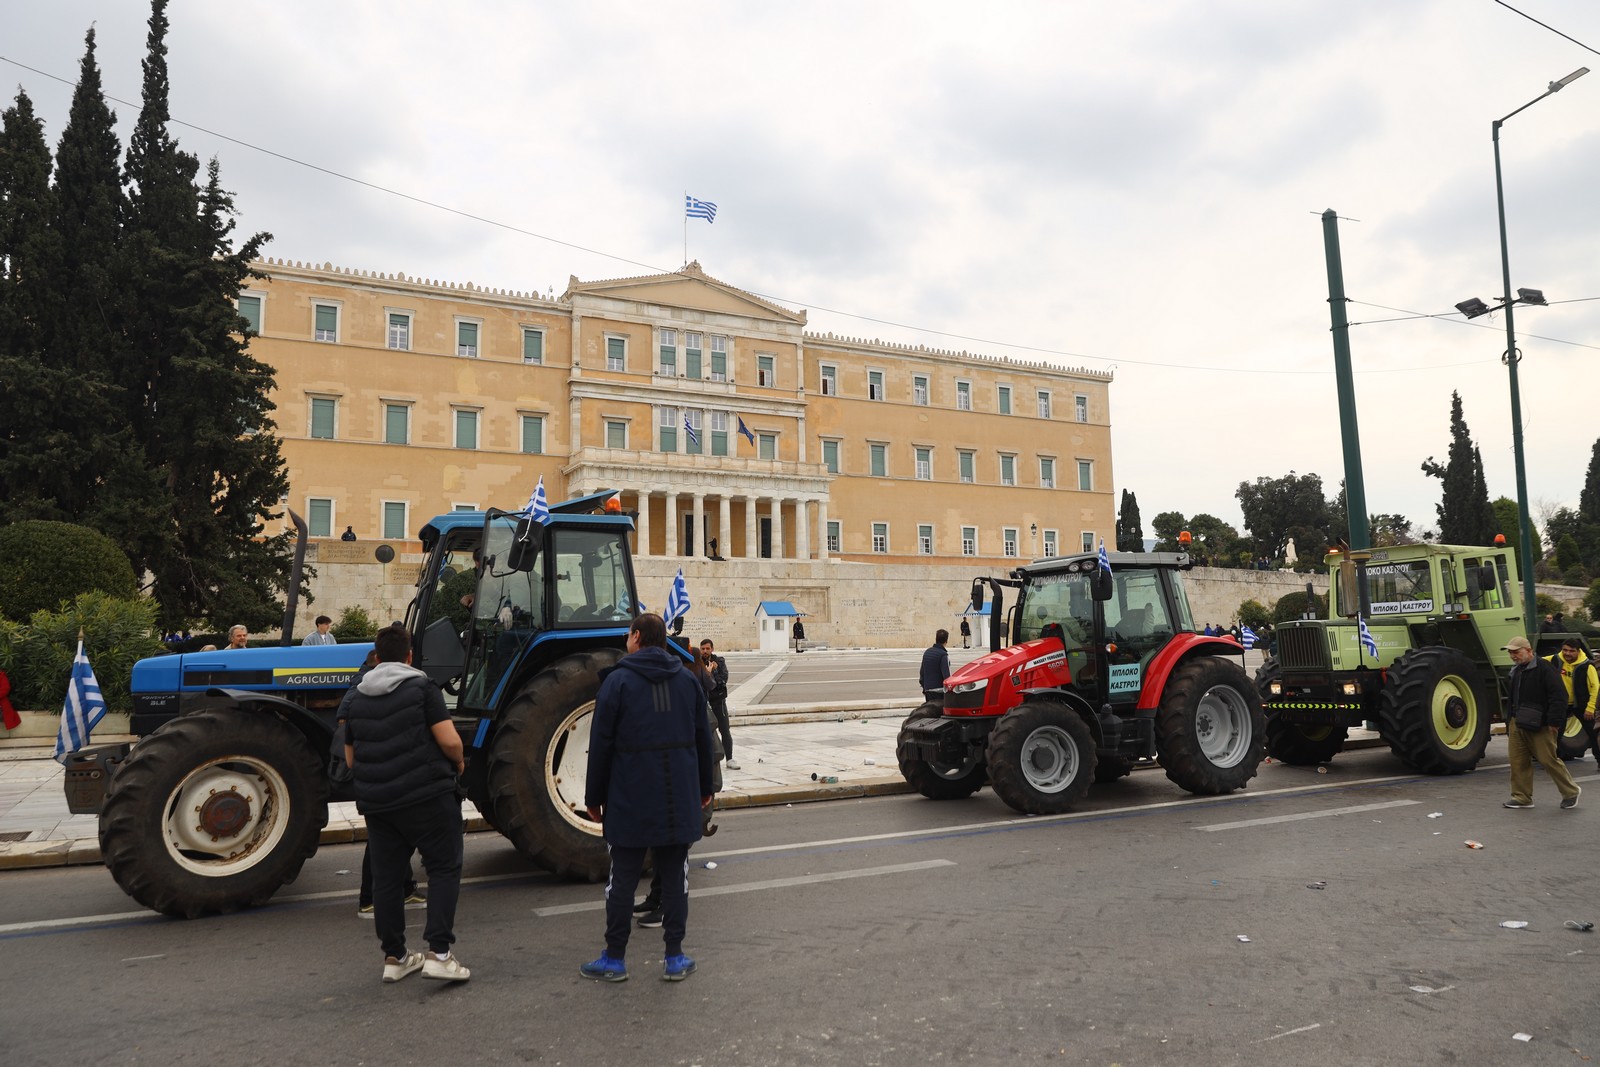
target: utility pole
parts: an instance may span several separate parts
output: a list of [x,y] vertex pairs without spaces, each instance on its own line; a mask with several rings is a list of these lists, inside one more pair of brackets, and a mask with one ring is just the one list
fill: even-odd
[[1345,493],[1350,549],[1364,551],[1371,547],[1368,514],[1365,498],[1349,341],[1349,333],[1336,212],[1329,208],[1322,215],[1329,290],[1329,298],[1338,402],[1345,473]]

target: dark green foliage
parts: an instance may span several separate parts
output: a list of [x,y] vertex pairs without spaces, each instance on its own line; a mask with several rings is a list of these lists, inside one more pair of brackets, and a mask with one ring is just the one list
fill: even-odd
[[1158,552],[1176,552],[1184,549],[1178,542],[1178,534],[1187,527],[1183,513],[1173,511],[1159,513],[1153,520],[1152,529],[1158,539],[1153,549]]
[[1234,527],[1211,515],[1203,513],[1194,516],[1187,525],[1193,539],[1190,551],[1199,565],[1223,568],[1237,568],[1247,564],[1250,558],[1249,549]]
[[1144,552],[1144,532],[1135,494],[1125,488],[1122,493],[1116,528],[1116,546],[1118,551],[1127,552]]
[[1584,484],[1580,494],[1578,514],[1587,523],[1600,524],[1600,439],[1597,439],[1591,449],[1591,458],[1587,471]]
[[1248,627],[1259,632],[1260,627],[1272,621],[1272,615],[1265,606],[1255,599],[1247,599],[1240,604],[1237,614],[1240,624]]
[[330,630],[341,643],[356,642],[372,640],[376,633],[376,624],[367,611],[359,606],[351,606],[342,610],[338,620]]
[[1565,612],[1561,602],[1548,594],[1538,593],[1535,598],[1536,614],[1541,618],[1545,615],[1552,615]]
[[59,610],[35,612],[26,625],[0,625],[0,669],[5,669],[14,686],[13,702],[20,708],[60,711],[64,701],[80,631],[84,634],[84,647],[109,710],[128,711],[132,666],[140,659],[160,653],[163,647],[153,632],[155,607],[148,599],[124,599],[88,591],[77,596]]
[[72,524],[42,520],[31,520],[0,527],[0,615],[20,623],[41,610],[57,611],[62,603],[91,590],[126,599],[137,595],[136,576],[126,556],[112,540],[95,530]]
[[1583,600],[1583,606],[1592,619],[1600,619],[1600,578],[1591,583]]
[[1473,444],[1464,416],[1459,393],[1453,392],[1450,425],[1451,441],[1446,464],[1440,465],[1431,456],[1421,464],[1423,472],[1442,481],[1442,497],[1436,508],[1439,519],[1439,539],[1441,543],[1463,545],[1490,545],[1500,529],[1489,501],[1479,450]]
[[[1284,596],[1277,601],[1273,609],[1273,623],[1279,623],[1299,619],[1306,610],[1307,598],[1305,592],[1294,592]],[[1315,604],[1314,610],[1318,618],[1327,618],[1328,600],[1326,594],[1316,594],[1314,598]]]
[[1270,560],[1282,559],[1288,539],[1295,538],[1297,553],[1316,555],[1328,542],[1331,513],[1324,496],[1321,478],[1315,474],[1300,476],[1291,471],[1280,478],[1258,477],[1254,483],[1241,482],[1236,492],[1246,527],[1251,533],[1256,553]]
[[[1507,545],[1514,550],[1520,549],[1520,525],[1517,502],[1509,498],[1503,496],[1494,500],[1491,505],[1495,515],[1498,528],[1505,536]],[[1537,561],[1544,555],[1544,547],[1540,532],[1530,517],[1530,530],[1532,537],[1532,558]]]
[[1568,573],[1576,569],[1581,571],[1583,563],[1578,543],[1575,537],[1570,533],[1563,536],[1557,544],[1555,552],[1555,566],[1563,573]]

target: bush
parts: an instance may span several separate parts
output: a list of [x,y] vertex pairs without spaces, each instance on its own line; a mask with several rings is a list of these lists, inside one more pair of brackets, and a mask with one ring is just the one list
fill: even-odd
[[1600,579],[1596,579],[1589,587],[1584,597],[1582,605],[1592,619],[1600,620]]
[[1539,593],[1536,596],[1536,613],[1541,618],[1546,615],[1552,615],[1564,612],[1564,607],[1561,601],[1547,594]]
[[113,540],[95,530],[73,524],[30,519],[0,528],[0,616],[22,623],[40,610],[57,611],[81,592],[96,591],[129,600],[137,594],[137,581],[130,561]]
[[375,637],[377,626],[366,610],[358,606],[344,608],[338,620],[330,630],[341,643],[359,642],[371,640]]
[[1257,630],[1263,625],[1272,621],[1272,616],[1266,607],[1256,600],[1248,599],[1242,602],[1238,610],[1238,618],[1241,625],[1249,627],[1253,630]]
[[149,599],[123,600],[98,592],[79,593],[61,612],[37,611],[26,626],[0,626],[0,669],[6,670],[14,686],[13,701],[20,709],[59,710],[64,702],[81,628],[85,649],[109,710],[128,710],[132,666],[140,659],[160,653],[165,649],[155,633],[156,604]]
[[[1278,600],[1274,607],[1272,620],[1275,624],[1299,619],[1306,612],[1307,598],[1305,592],[1295,592],[1286,595]],[[1328,599],[1326,595],[1318,594],[1314,597],[1315,605],[1314,610],[1317,618],[1326,618],[1328,610]]]

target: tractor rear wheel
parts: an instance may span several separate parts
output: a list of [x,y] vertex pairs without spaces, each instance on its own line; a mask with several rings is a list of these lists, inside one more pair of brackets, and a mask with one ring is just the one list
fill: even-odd
[[1462,653],[1448,647],[1434,646],[1407,651],[1389,670],[1380,705],[1380,729],[1395,755],[1411,768],[1422,773],[1437,775],[1459,774],[1474,769],[1481,760],[1488,742],[1492,704],[1475,663]]
[[170,720],[136,744],[109,782],[98,832],[104,862],[115,880],[135,901],[163,914],[191,918],[262,905],[283,885],[293,881],[319,844],[320,832],[327,822],[329,786],[321,759],[299,731],[270,712],[215,708]]
[[[1291,766],[1311,766],[1328,762],[1341,751],[1348,735],[1348,727],[1342,726],[1298,724],[1285,722],[1270,714],[1266,719],[1266,752],[1269,756]],[[1269,686],[1283,675],[1281,664],[1274,658],[1269,658],[1256,673],[1255,680],[1258,694],[1264,705],[1271,695]]]
[[1005,714],[990,736],[987,757],[988,776],[995,794],[1011,808],[1027,814],[1055,814],[1066,812],[1085,796],[1095,775],[1097,747],[1089,726],[1077,712],[1061,704],[1045,701],[1029,701]]
[[1213,656],[1193,659],[1179,665],[1168,678],[1158,707],[1155,724],[1157,753],[1169,779],[1189,792],[1206,795],[1224,794],[1243,787],[1255,775],[1264,753],[1265,722],[1256,689],[1240,666],[1228,659]]
[[[949,764],[926,761],[915,757],[898,759],[899,769],[906,781],[924,797],[934,800],[966,799],[985,785],[985,770],[981,749],[971,747],[962,763]],[[939,704],[929,702],[914,710],[904,722],[897,743],[897,753],[904,740],[906,727],[915,721],[941,718],[943,710]]]
[[530,860],[556,875],[595,882],[605,877],[610,863],[600,824],[588,818],[585,803],[589,734],[601,670],[616,663],[621,654],[609,648],[571,655],[553,663],[528,681],[506,707],[489,753],[488,789],[492,823]]
[[1562,732],[1558,737],[1557,751],[1560,758],[1567,761],[1582,759],[1590,747],[1589,735],[1581,716],[1569,714]]

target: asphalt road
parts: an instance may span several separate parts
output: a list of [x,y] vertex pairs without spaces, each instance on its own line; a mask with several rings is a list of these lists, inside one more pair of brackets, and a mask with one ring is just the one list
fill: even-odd
[[[909,706],[921,703],[921,691],[917,683],[922,650],[887,650],[879,652],[836,652],[825,650],[794,654],[729,656],[730,686],[735,688],[755,677],[772,664],[781,661],[784,667],[759,699],[762,705],[807,704],[840,701],[903,699]],[[958,645],[948,649],[953,670],[986,653],[986,649],[962,650]]]
[[1448,779],[1411,777],[1382,749],[1341,755],[1326,774],[1269,764],[1244,794],[1192,799],[1151,769],[1094,791],[1079,814],[1020,819],[988,792],[951,804],[897,797],[726,813],[721,833],[695,850],[688,949],[701,969],[684,984],[660,983],[657,932],[635,932],[628,984],[597,985],[579,978],[576,966],[601,948],[600,890],[532,874],[498,836],[472,835],[458,923],[460,955],[476,976],[462,987],[411,979],[385,987],[372,924],[354,916],[359,846],[326,847],[270,907],[196,922],[141,914],[99,868],[26,871],[2,876],[0,1040],[7,1064],[106,1062],[218,1063],[863,1064],[1574,1064],[1600,1053],[1600,934],[1567,931],[1564,919],[1600,920],[1600,879],[1594,860],[1600,796],[1593,763],[1573,765],[1590,792],[1576,811],[1557,811],[1555,790],[1539,771],[1534,811],[1505,811],[1504,740],[1496,739],[1477,773]]

